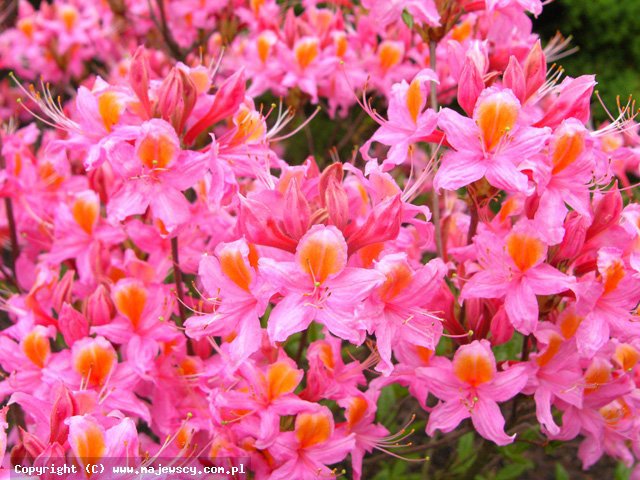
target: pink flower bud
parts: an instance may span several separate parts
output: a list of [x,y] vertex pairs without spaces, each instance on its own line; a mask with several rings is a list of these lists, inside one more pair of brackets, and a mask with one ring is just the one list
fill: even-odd
[[22,445],[25,449],[27,458],[34,459],[40,455],[45,449],[45,444],[34,435],[24,430],[20,426],[20,435],[22,439]]
[[503,307],[502,306],[494,316],[491,322],[490,330],[491,332],[491,343],[494,345],[499,345],[505,343],[510,340],[513,335],[514,331],[513,327]]
[[460,77],[458,87],[458,101],[460,105],[469,116],[473,116],[473,111],[478,97],[484,88],[484,83],[481,72],[478,69],[475,62],[469,57],[466,57],[464,65]]
[[403,208],[400,194],[387,199],[375,206],[368,216],[365,222],[356,230],[349,233],[347,240],[349,248],[349,253],[354,252],[363,247],[372,243],[382,242],[396,238],[400,230]]
[[344,173],[343,172],[343,167],[341,163],[334,163],[329,166],[323,171],[318,184],[318,188],[320,196],[320,201],[322,206],[325,207],[325,193],[328,186],[331,178],[333,178],[340,183],[342,182]]
[[299,239],[306,233],[309,227],[311,213],[308,203],[299,187],[295,177],[289,183],[284,198],[283,225],[286,233],[294,239]]
[[558,261],[574,259],[578,256],[584,246],[588,225],[588,220],[573,210],[567,216],[564,223],[565,234],[556,254],[553,259],[554,263]]
[[108,292],[105,286],[101,284],[97,288],[88,298],[84,306],[83,313],[92,326],[98,326],[110,323],[115,313],[115,309]]
[[527,99],[538,90],[544,83],[546,79],[547,68],[546,65],[546,58],[543,50],[542,49],[540,41],[538,40],[527,56],[524,66],[524,73],[526,85],[525,95]]
[[179,68],[174,67],[163,81],[158,91],[158,101],[156,105],[156,112],[165,120],[171,123],[178,134],[180,134],[184,128],[185,124],[195,105],[197,94],[197,87],[189,75]]
[[524,72],[520,64],[514,56],[511,56],[507,67],[503,76],[503,82],[504,86],[512,90],[515,95],[522,104],[528,99],[525,97],[526,93],[526,82]]
[[349,219],[349,201],[348,196],[341,182],[332,177],[331,176],[328,186],[325,191],[325,196],[324,200],[329,216],[329,223],[334,225],[341,230],[347,227]]
[[149,61],[144,46],[139,46],[133,56],[130,67],[129,74],[129,79],[131,87],[138,97],[148,118],[151,114],[151,107],[148,94],[149,84]]
[[241,69],[226,80],[220,87],[215,96],[210,109],[198,122],[189,129],[185,136],[185,143],[189,145],[206,129],[223,119],[231,116],[236,112],[241,102],[244,101],[246,84],[244,70]]
[[[42,467],[49,466],[53,464],[57,467],[61,467],[64,465],[65,451],[63,447],[59,443],[55,442],[54,443],[47,445],[43,452],[33,461],[33,466],[38,467]],[[60,478],[60,476],[50,472],[41,474],[39,478],[43,480],[54,480]]]
[[50,436],[49,443],[56,442],[62,444],[66,443],[69,426],[64,422],[67,418],[76,414],[78,410],[77,403],[66,386],[60,384],[51,410],[50,423]]
[[74,281],[75,271],[73,270],[68,270],[56,285],[54,288],[52,296],[52,306],[58,313],[61,310],[63,303],[71,301],[71,293]]
[[587,238],[590,238],[607,229],[612,225],[617,224],[623,208],[623,203],[621,195],[617,188],[613,188],[600,197],[594,200],[594,209],[593,222],[587,232]]
[[58,327],[63,336],[66,343],[70,346],[77,341],[85,337],[89,334],[89,327],[86,317],[76,310],[69,303],[64,303],[60,312],[58,320]]

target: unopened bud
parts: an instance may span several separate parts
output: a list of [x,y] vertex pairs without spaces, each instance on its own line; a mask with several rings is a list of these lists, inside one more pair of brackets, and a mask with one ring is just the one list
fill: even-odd
[[156,106],[156,112],[162,118],[172,124],[176,131],[180,134],[184,128],[185,124],[195,105],[197,94],[197,87],[189,75],[177,67],[174,67],[162,83],[158,91],[158,102]]
[[98,326],[110,323],[115,313],[115,309],[106,287],[101,284],[97,288],[88,298],[84,306],[83,312],[89,323],[93,326]]

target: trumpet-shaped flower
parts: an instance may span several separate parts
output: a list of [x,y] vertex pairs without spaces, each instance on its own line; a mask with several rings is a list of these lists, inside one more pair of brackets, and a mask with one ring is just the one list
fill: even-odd
[[302,237],[297,247],[294,262],[280,262],[267,258],[260,258],[259,269],[264,277],[282,297],[270,314],[268,326],[269,335],[272,341],[284,341],[291,335],[307,328],[313,320],[325,325],[332,334],[357,344],[364,340],[365,326],[355,315],[355,309],[368,295],[372,289],[384,281],[384,276],[378,271],[352,267],[347,267],[347,245],[341,232],[334,226],[315,225]]
[[472,119],[465,117],[450,109],[444,109],[439,113],[438,125],[445,133],[447,142],[454,149],[445,155],[434,180],[436,188],[454,190],[486,177],[487,181],[494,187],[512,192],[529,192],[528,177],[518,169],[521,162],[530,158],[539,152],[546,143],[550,132],[548,128],[535,128],[519,122],[520,104],[511,90],[492,87],[485,90],[478,98]]
[[513,397],[522,390],[527,381],[527,367],[523,365],[516,365],[498,373],[493,353],[487,340],[483,340],[459,347],[452,361],[445,366],[423,367],[415,372],[427,383],[431,392],[442,400],[431,412],[426,431],[430,436],[437,430],[450,433],[463,419],[470,418],[475,428],[481,436],[500,445],[505,445],[514,441],[515,435],[509,436],[504,431],[505,420],[501,413],[497,402],[503,402]]

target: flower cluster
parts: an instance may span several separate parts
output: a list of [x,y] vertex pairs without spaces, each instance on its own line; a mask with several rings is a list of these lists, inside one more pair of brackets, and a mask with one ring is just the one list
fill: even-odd
[[[595,76],[567,77],[547,63],[563,55],[564,43],[556,38],[545,49],[531,30],[530,14],[540,14],[540,0],[366,0],[359,7],[341,1],[324,8],[309,0],[300,13],[273,0],[44,3],[38,11],[21,1],[14,27],[0,35],[0,51],[20,49],[23,57],[6,57],[22,103],[36,121],[8,124],[0,134],[0,229],[4,255],[1,267],[0,369],[0,470],[63,458],[82,466],[104,458],[141,466],[169,456],[178,465],[247,461],[254,479],[366,478],[362,460],[374,451],[415,458],[405,439],[433,436],[467,428],[498,447],[512,443],[527,425],[542,442],[580,440],[578,455],[585,470],[606,454],[632,468],[640,457],[640,210],[635,183],[640,175],[640,142],[632,101],[606,124],[593,128],[590,109]],[[334,149],[331,164],[316,156],[290,158],[289,139],[300,131],[313,131],[317,103],[326,107],[329,119],[348,130],[340,117],[359,109],[375,126],[348,163]],[[386,422],[382,398],[399,390],[408,407]],[[41,75],[55,86],[25,87],[16,77],[29,80]],[[54,93],[62,84],[73,93],[63,98]],[[156,44],[127,50],[144,39]]]

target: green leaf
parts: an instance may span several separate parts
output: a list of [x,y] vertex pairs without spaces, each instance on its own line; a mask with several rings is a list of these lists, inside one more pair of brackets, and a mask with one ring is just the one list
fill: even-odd
[[570,480],[570,477],[568,473],[564,467],[558,462],[556,462],[555,467],[555,479],[558,480]]
[[402,19],[409,29],[413,29],[414,23],[414,19],[412,15],[405,9],[402,13]]
[[469,432],[462,436],[458,441],[456,459],[450,471],[453,475],[461,475],[467,472],[470,467],[474,464],[477,454],[475,447],[475,436],[473,432]]
[[614,480],[626,480],[630,479],[631,469],[627,467],[622,463],[618,463],[616,466],[614,473]]
[[506,466],[499,471],[494,478],[494,480],[514,480],[520,478],[523,474],[525,472],[533,468],[534,466],[533,462],[530,461],[525,463],[514,463]]

